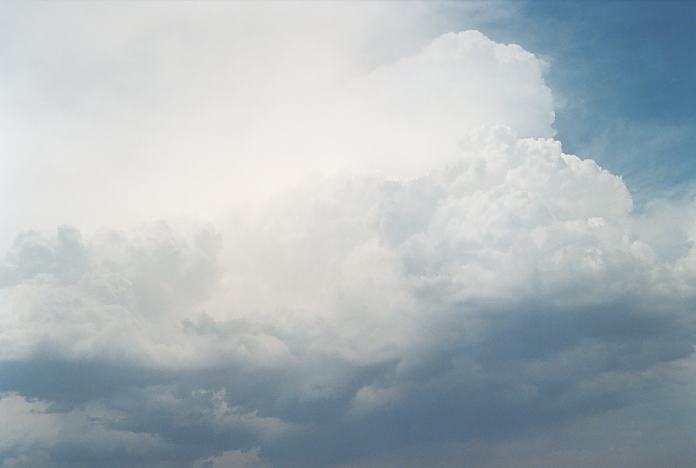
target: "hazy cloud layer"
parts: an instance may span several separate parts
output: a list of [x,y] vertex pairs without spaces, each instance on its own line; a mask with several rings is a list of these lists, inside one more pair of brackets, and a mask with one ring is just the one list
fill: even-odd
[[[418,53],[428,42],[464,21],[473,25],[492,17],[510,14],[508,5],[406,3],[337,1],[325,4],[313,2],[208,2],[161,4],[154,2],[69,3],[7,2],[0,17],[0,103],[1,146],[0,169],[0,209],[7,232],[0,233],[0,244],[6,249],[17,231],[36,226],[45,229],[68,223],[92,231],[102,226],[123,228],[163,217],[189,216],[218,217],[231,205],[287,189],[302,177],[344,169],[365,171],[378,156],[385,161],[374,168],[401,171],[424,168],[407,160],[423,161],[421,151],[412,151],[397,164],[392,163],[409,142],[449,117],[471,123],[482,110],[471,105],[445,106],[442,100],[436,122],[409,122],[403,109],[392,108],[410,100],[414,86],[438,98],[462,99],[475,93],[492,108],[484,112],[497,123],[507,123],[504,110],[511,97],[497,97],[500,91],[480,89],[481,74],[461,71],[485,66],[491,77],[524,74],[524,80],[507,80],[510,90],[533,88],[543,102],[525,114],[532,129],[547,123],[552,110],[548,92],[536,86],[541,82],[536,61],[523,54],[506,63],[486,50],[495,49],[512,58],[514,50],[481,39],[459,49],[462,57],[434,57],[432,52]],[[372,72],[384,67],[404,85],[390,94],[391,110],[384,101],[370,101],[395,83],[370,83]],[[404,67],[417,71],[420,82],[403,75]]]
[[[249,120],[241,134],[258,145],[248,177],[286,148],[300,171],[283,175],[284,162],[255,184],[288,178],[270,199],[231,209],[210,225],[195,221],[152,221],[130,229],[102,229],[93,234],[66,225],[50,231],[25,231],[15,238],[0,267],[0,463],[4,466],[371,466],[691,466],[694,419],[684,410],[693,405],[696,327],[691,309],[696,295],[696,214],[690,205],[657,201],[638,214],[623,180],[590,161],[566,154],[553,136],[553,102],[543,79],[544,62],[518,46],[497,44],[475,31],[444,35],[418,49],[368,65],[349,80],[325,81],[324,94],[306,101],[282,94],[303,79],[278,92],[291,104],[256,108],[269,126]],[[178,151],[171,163],[181,178],[206,179],[205,173],[189,172]],[[189,193],[164,183],[156,186],[174,200]],[[292,121],[288,109],[311,104],[320,106]],[[314,134],[316,147],[299,145]],[[227,114],[245,120],[252,111]],[[272,132],[291,121],[287,134]],[[217,159],[203,155],[201,165]],[[304,37],[292,29],[287,37]]]

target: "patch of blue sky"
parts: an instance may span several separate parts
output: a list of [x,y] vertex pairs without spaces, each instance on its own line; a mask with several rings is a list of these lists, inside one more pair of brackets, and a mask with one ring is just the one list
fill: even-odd
[[546,80],[555,94],[557,136],[567,152],[597,160],[602,166],[623,177],[630,189],[638,206],[653,198],[693,195],[696,184],[696,2],[688,1],[667,2],[619,1],[530,1],[523,3],[512,3],[505,15],[490,15],[476,26],[495,41],[518,43],[548,61],[551,65]]

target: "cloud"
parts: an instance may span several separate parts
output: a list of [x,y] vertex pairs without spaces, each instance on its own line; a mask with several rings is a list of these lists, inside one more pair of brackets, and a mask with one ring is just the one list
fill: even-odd
[[106,462],[103,466],[110,466],[104,456],[118,454],[122,462],[143,460],[153,453],[162,453],[166,447],[156,435],[146,434],[137,434],[105,427],[106,422],[123,416],[97,403],[91,403],[80,409],[66,412],[51,411],[50,405],[45,402],[28,400],[15,394],[9,394],[0,399],[0,406],[5,424],[0,434],[2,459],[2,466],[12,467],[17,466],[28,467],[57,466],[55,458],[56,452],[63,465],[81,466],[97,456]]
[[[61,224],[77,225],[90,232],[102,227],[125,229],[130,225],[184,215],[218,219],[232,205],[280,193],[311,173],[322,175],[339,170],[387,170],[394,175],[418,176],[428,161],[416,145],[425,145],[422,123],[408,120],[397,102],[416,114],[427,99],[431,129],[446,123],[438,134],[447,133],[447,149],[452,152],[456,136],[448,133],[456,121],[472,122],[482,111],[478,105],[486,102],[485,115],[496,124],[506,123],[511,107],[531,103],[536,110],[514,120],[547,135],[552,103],[539,75],[539,62],[529,54],[503,61],[507,48],[470,32],[460,58],[436,55],[458,36],[443,38],[419,52],[428,43],[461,22],[473,25],[510,12],[511,6],[468,3],[441,8],[417,2],[399,5],[392,2],[333,2],[329,5],[238,2],[162,5],[143,3],[88,5],[15,4],[4,7],[0,53],[5,57],[6,71],[0,79],[1,125],[5,128],[0,161],[0,197],[5,227],[0,238],[3,251],[17,232],[30,227],[48,229]],[[515,74],[519,80],[506,80],[506,90],[479,86],[483,76],[503,78]],[[441,90],[417,97],[412,88]],[[465,68],[482,72],[464,73]]]
[[[16,402],[19,394],[45,402],[38,412],[18,411],[18,419],[55,413],[59,425],[96,404],[119,417],[98,420],[99,427],[135,439],[138,434],[151,434],[154,448],[129,449],[135,463],[167,462],[174,453],[182,463],[221,463],[228,458],[291,466],[320,466],[397,460],[412,447],[422,447],[423,466],[432,450],[452,444],[451,457],[479,457],[503,440],[513,440],[556,427],[563,428],[631,407],[660,385],[654,376],[677,363],[692,360],[694,331],[687,307],[693,296],[692,250],[673,260],[659,257],[632,211],[631,198],[621,180],[590,161],[563,154],[558,141],[517,137],[508,127],[474,130],[463,140],[459,161],[415,179],[398,181],[375,177],[338,177],[303,186],[250,215],[242,213],[221,227],[155,224],[128,233],[103,232],[86,241],[74,228],[60,228],[54,235],[22,234],[7,255],[3,271],[3,390]],[[75,463],[62,439],[44,439],[41,453],[57,464]],[[118,460],[114,446],[96,446],[85,460]],[[5,456],[10,461],[23,452],[16,442]],[[558,454],[547,460],[575,460],[575,455]]]
[[200,468],[206,468],[227,467],[232,466],[244,468],[251,467],[258,467],[267,466],[260,461],[257,451],[249,451],[245,452],[241,451],[226,451],[221,455],[205,460],[200,466]]
[[[655,460],[686,467],[690,451],[680,442],[669,455],[645,435],[657,427],[682,440],[688,417],[671,427],[651,416],[664,410],[677,413],[692,388],[694,324],[690,317],[696,277],[694,210],[674,203],[657,202],[638,214],[623,180],[592,162],[565,153],[553,136],[553,102],[543,79],[544,63],[519,46],[497,44],[476,31],[445,35],[379,66],[350,63],[361,72],[347,80],[328,79],[317,93],[286,94],[307,76],[301,65],[322,62],[331,54],[302,47],[311,56],[295,67],[280,61],[278,43],[305,39],[300,27],[273,32],[272,20],[259,44],[249,44],[248,27],[228,38],[235,53],[263,51],[260,72],[242,67],[258,60],[234,59],[221,76],[236,80],[212,115],[234,102],[242,108],[226,113],[247,142],[233,148],[260,165],[228,180],[229,167],[202,153],[200,167],[183,166],[200,132],[183,136],[183,149],[166,161],[171,181],[144,185],[173,205],[210,181],[249,179],[251,184],[283,183],[268,200],[230,210],[213,225],[189,220],[149,222],[132,229],[28,231],[17,236],[0,267],[0,409],[6,422],[0,430],[0,462],[4,466],[274,466],[507,465],[576,466],[611,462],[611,466],[649,466]],[[605,440],[592,436],[593,428],[603,424],[615,429]],[[325,31],[336,53],[353,46]],[[264,98],[254,108],[242,96],[247,88]],[[293,86],[275,89],[274,66]],[[161,161],[155,156],[144,180],[153,181]],[[656,221],[678,217],[666,234]],[[176,69],[165,55],[156,69]],[[630,452],[638,445],[645,453],[641,463]],[[262,163],[278,160],[278,165],[260,173]],[[621,427],[629,415],[636,433]],[[132,51],[107,42],[98,47]],[[194,200],[200,206],[214,191]],[[295,164],[298,173],[282,173]]]
[[352,135],[359,134],[359,139],[342,138],[336,148],[331,148],[331,154],[350,152],[346,165],[356,171],[364,172],[365,168],[394,177],[417,177],[438,166],[457,159],[457,138],[478,127],[496,125],[509,126],[524,136],[552,136],[554,115],[551,91],[543,82],[543,73],[547,64],[515,44],[496,44],[478,31],[443,34],[412,55],[379,67],[350,84],[347,103],[340,103],[340,107],[353,112],[347,124],[341,123],[338,128],[348,127]]

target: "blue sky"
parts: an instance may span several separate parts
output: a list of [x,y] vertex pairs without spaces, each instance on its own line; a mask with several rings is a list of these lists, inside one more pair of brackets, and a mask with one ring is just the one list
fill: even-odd
[[696,3],[689,1],[650,2],[646,1],[531,1],[515,3],[517,9],[512,15],[482,26],[483,30],[497,41],[518,43],[548,60],[551,66],[546,78],[557,99],[556,130],[567,151],[597,160],[605,167],[623,176],[639,203],[657,196],[669,196],[687,191],[696,174],[696,106],[696,63],[693,52],[696,41]]

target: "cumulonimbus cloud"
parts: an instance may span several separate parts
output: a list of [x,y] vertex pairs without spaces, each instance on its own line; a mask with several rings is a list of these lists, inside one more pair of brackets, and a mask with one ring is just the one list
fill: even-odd
[[[498,443],[574,427],[635,404],[676,366],[691,362],[695,332],[689,308],[696,292],[696,253],[691,249],[693,214],[683,209],[684,222],[657,246],[646,215],[637,215],[624,182],[592,161],[566,154],[552,137],[552,97],[542,78],[544,63],[518,46],[495,44],[477,31],[441,36],[418,53],[381,68],[350,85],[350,121],[364,153],[356,156],[361,174],[322,177],[301,183],[252,211],[239,210],[214,226],[151,223],[130,231],[104,230],[92,237],[66,226],[49,235],[30,232],[18,236],[0,269],[0,392],[0,407],[12,422],[0,428],[0,460],[7,466],[159,465],[186,466],[264,465],[285,466],[390,465],[420,448],[416,463],[457,465],[500,449]],[[583,452],[556,456],[569,466],[607,455],[600,444]],[[365,109],[380,109],[385,115],[367,114]],[[555,460],[535,458],[540,467]]]

